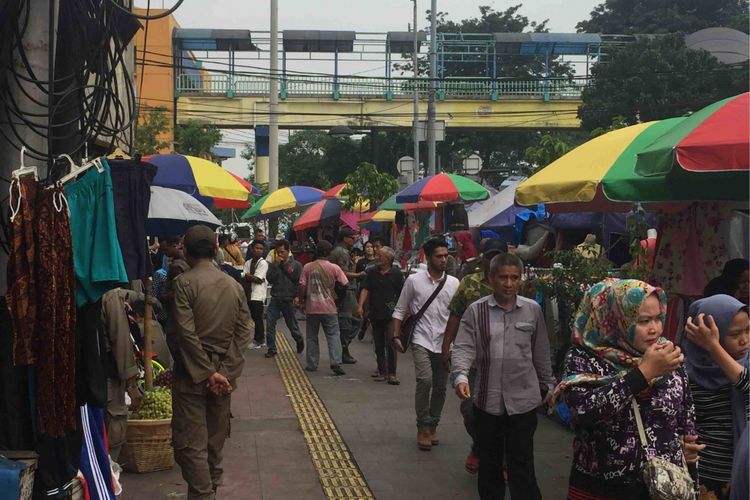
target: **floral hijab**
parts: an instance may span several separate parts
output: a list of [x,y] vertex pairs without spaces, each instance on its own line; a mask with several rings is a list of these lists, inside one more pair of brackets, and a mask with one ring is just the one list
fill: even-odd
[[576,315],[572,343],[581,346],[617,371],[616,375],[604,376],[596,374],[577,373],[564,378],[555,390],[556,394],[570,386],[585,383],[596,385],[603,385],[621,376],[640,363],[642,354],[633,347],[636,325],[642,303],[652,294],[657,294],[661,308],[661,318],[663,322],[666,312],[667,299],[664,291],[640,280],[608,278],[596,284],[585,294],[584,299]]

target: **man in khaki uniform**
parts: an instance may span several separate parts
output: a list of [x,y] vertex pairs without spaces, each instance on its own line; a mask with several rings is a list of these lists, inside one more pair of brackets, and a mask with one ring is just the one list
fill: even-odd
[[174,280],[174,312],[178,352],[173,383],[173,416],[172,423],[175,460],[181,467],[183,477],[188,484],[188,499],[214,499],[222,474],[222,449],[230,427],[230,397],[244,364],[243,352],[251,340],[251,322],[244,292],[241,285],[214,265],[213,260],[217,250],[215,233],[207,227],[199,225],[189,229],[184,240],[187,260],[192,268]]

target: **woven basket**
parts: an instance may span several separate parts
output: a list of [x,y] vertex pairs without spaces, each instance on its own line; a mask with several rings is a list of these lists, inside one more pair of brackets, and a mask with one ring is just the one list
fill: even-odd
[[170,469],[174,466],[174,457],[172,443],[171,419],[162,419],[158,420],[128,420],[126,443],[123,446],[120,457],[124,470],[129,472],[144,473]]

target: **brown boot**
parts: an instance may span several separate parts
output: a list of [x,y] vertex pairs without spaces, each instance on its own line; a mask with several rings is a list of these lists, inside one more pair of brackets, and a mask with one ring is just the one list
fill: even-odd
[[431,441],[431,435],[429,429],[425,428],[418,428],[417,444],[419,449],[423,451],[430,451],[432,446]]
[[433,427],[429,429],[431,445],[435,446],[439,444],[439,440],[436,433],[436,427]]

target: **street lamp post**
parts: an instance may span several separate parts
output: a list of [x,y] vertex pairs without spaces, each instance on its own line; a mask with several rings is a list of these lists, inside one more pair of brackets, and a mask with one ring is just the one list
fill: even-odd
[[437,69],[437,34],[436,30],[437,26],[437,0],[431,0],[431,6],[430,19],[431,17],[430,36],[429,67],[429,95],[427,115],[427,129],[426,133],[428,157],[427,161],[428,175],[434,175],[436,172],[436,139],[435,108]]
[[413,71],[414,75],[413,118],[413,148],[414,170],[418,172],[419,166],[419,106],[418,67],[419,33],[417,28],[418,4],[418,0],[413,0],[413,31],[414,35],[413,46]]
[[278,169],[278,137],[279,133],[278,120],[278,84],[279,80],[278,61],[278,0],[271,0],[270,24],[271,36],[270,64],[269,107],[269,182],[268,189],[270,194],[278,189],[279,172]]

